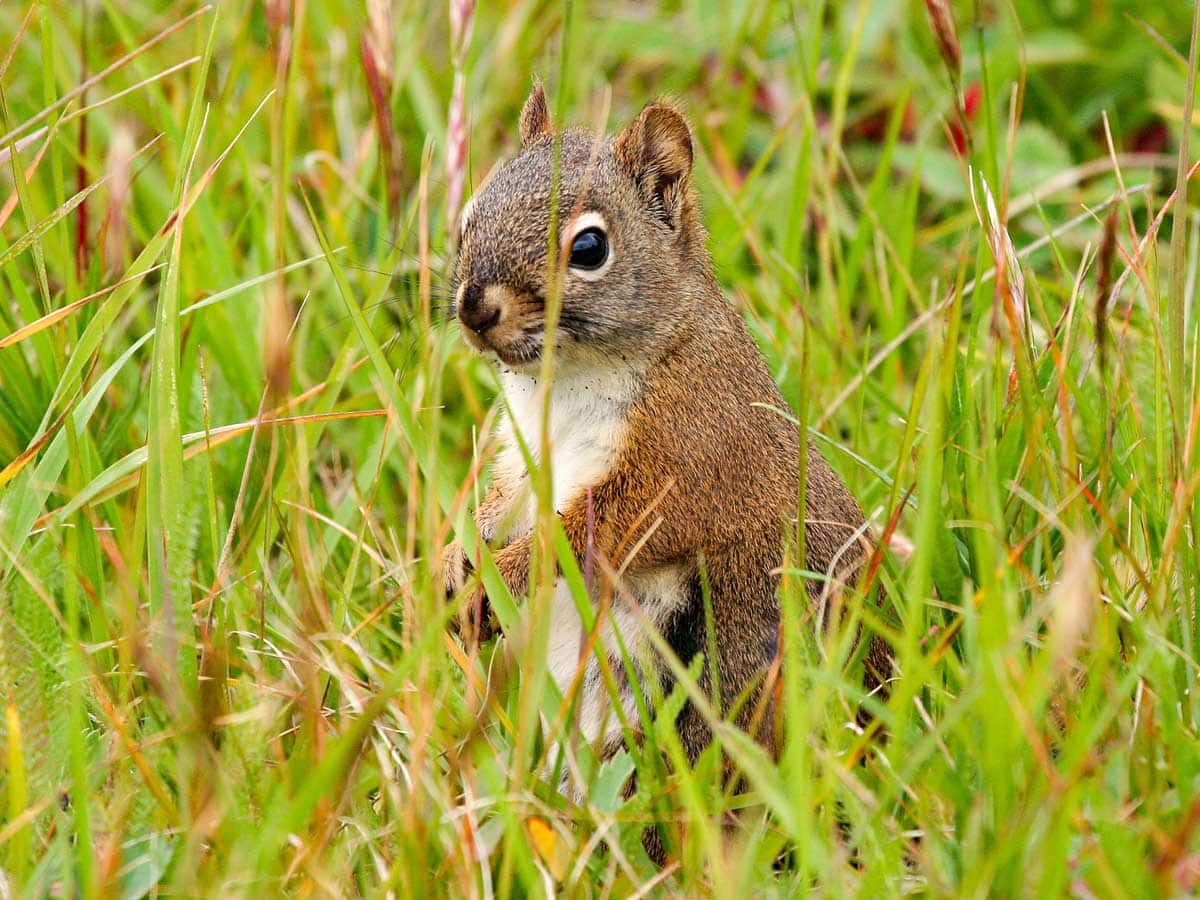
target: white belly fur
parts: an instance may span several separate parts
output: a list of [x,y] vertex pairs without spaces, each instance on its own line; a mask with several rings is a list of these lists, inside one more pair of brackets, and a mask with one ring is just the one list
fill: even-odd
[[[686,600],[686,585],[681,567],[668,566],[628,578],[612,604],[601,627],[597,645],[608,658],[618,685],[625,685],[621,648],[622,644],[642,678],[654,677],[660,666],[656,663],[657,653],[647,631],[663,621]],[[581,641],[585,639],[575,602],[564,579],[559,578],[553,598],[547,661],[549,671],[565,698],[580,667]],[[584,672],[577,687],[576,724],[585,740],[605,744],[621,734],[621,722],[612,708],[613,700],[600,674],[596,656],[593,651],[584,661]],[[628,720],[638,723],[637,705],[632,691],[626,687],[621,690],[620,701]]]

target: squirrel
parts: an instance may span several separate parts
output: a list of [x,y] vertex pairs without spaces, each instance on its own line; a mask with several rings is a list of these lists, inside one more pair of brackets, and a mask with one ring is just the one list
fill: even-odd
[[[500,427],[502,447],[474,520],[514,598],[528,593],[536,503],[517,433],[536,459],[542,446],[543,385],[539,384],[549,266],[564,264],[548,423],[553,505],[581,568],[592,553],[611,601],[600,637],[631,722],[639,720],[612,623],[642,676],[653,674],[668,694],[673,681],[645,631],[654,627],[685,666],[709,650],[704,592],[711,604],[717,658],[705,659],[698,684],[711,697],[714,661],[723,715],[742,701],[735,719],[771,751],[779,751],[773,691],[762,685],[778,660],[781,612],[777,594],[786,536],[796,530],[801,447],[807,455],[804,525],[805,567],[844,584],[853,580],[869,551],[863,513],[841,479],[780,411],[787,407],[741,316],[723,295],[716,279],[692,178],[694,144],[686,118],[670,102],[652,102],[615,138],[573,128],[556,133],[541,84],[536,84],[520,115],[521,152],[489,178],[462,210],[450,293],[465,342],[496,363],[510,416]],[[571,592],[560,575],[551,605],[548,668],[565,696],[582,664],[577,710],[580,733],[607,757],[621,747],[622,731],[594,657],[581,660],[581,623]],[[711,740],[710,728],[689,702],[675,722],[683,745],[693,763]],[[462,590],[473,569],[456,543],[443,554],[447,595]],[[880,687],[888,675],[887,645],[872,637],[866,656],[866,684]],[[551,197],[557,197],[561,257],[547,260]],[[813,605],[829,601],[829,584],[813,579],[806,586]],[[557,152],[558,191],[551,190]]]

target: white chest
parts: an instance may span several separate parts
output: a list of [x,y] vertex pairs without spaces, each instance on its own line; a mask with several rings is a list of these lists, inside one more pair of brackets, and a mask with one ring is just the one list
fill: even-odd
[[585,370],[556,374],[551,389],[549,419],[544,421],[545,391],[536,378],[511,372],[502,373],[502,382],[510,415],[504,427],[505,448],[500,457],[500,464],[514,473],[527,474],[527,468],[516,437],[518,433],[536,463],[542,464],[543,422],[547,424],[554,509],[561,512],[574,497],[600,481],[612,467],[624,441],[628,411],[638,388],[638,379],[634,372]]

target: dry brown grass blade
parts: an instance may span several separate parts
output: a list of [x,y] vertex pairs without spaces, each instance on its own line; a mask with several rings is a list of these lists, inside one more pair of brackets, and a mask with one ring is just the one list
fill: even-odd
[[[161,263],[148,268],[144,273],[122,280],[60,308],[16,330],[0,339],[0,350],[16,344],[50,327],[66,318],[84,306],[106,295],[128,283],[139,280],[147,274],[163,268]],[[0,481],[0,486],[5,482]]]
[[[23,176],[25,183],[29,183],[33,178],[50,145],[52,135],[44,141],[31,162],[24,171]],[[19,202],[19,193],[14,189],[0,211],[0,229],[2,229],[15,210]],[[4,151],[0,151],[0,163],[4,162],[7,158]],[[49,130],[43,129],[38,134],[30,137],[35,139]]]
[[54,436],[65,422],[67,416],[71,414],[83,393],[82,384],[59,416],[31,444],[0,471],[0,487],[4,486],[14,478],[34,459],[41,450]]
[[1118,219],[1117,212],[1114,208],[1106,218],[1103,236],[1097,256],[1097,294],[1094,304],[1094,337],[1099,368],[1102,378],[1107,369],[1107,355],[1109,306],[1112,275],[1112,265],[1117,245],[1117,229]]
[[3,80],[11,64],[17,50],[37,7],[36,5],[31,4],[11,40],[9,49],[4,59],[0,64],[0,80]]
[[461,670],[465,677],[469,679],[479,695],[487,697],[489,709],[508,733],[515,733],[514,725],[504,709],[494,691],[489,691],[487,685],[479,675],[468,656],[449,634],[445,632],[443,639],[449,653]]
[[1154,872],[1164,882],[1164,886],[1170,892],[1170,885],[1167,880],[1180,860],[1187,854],[1194,834],[1200,829],[1200,797],[1195,797],[1188,807],[1175,831],[1168,836],[1154,865]]
[[185,449],[185,460],[190,459],[212,448],[228,442],[258,427],[274,427],[284,425],[312,424],[375,417],[384,417],[388,414],[386,409],[373,409],[335,413],[309,414],[278,418],[256,419],[219,427],[206,432],[191,432],[183,436],[184,444],[192,444]]
[[0,846],[4,846],[24,828],[37,820],[49,807],[57,799],[57,795],[52,794],[42,798],[6,823],[4,827],[0,829]]
[[384,173],[388,205],[389,220],[394,228],[398,224],[401,205],[400,156],[401,149],[396,140],[396,130],[393,126],[391,100],[393,89],[393,30],[390,4],[374,0],[367,0],[367,24],[361,39],[360,50],[362,65],[368,88],[368,95],[374,115],[380,156],[380,165]]
[[181,220],[185,218],[212,180],[217,171],[265,106],[276,93],[273,89],[267,93],[236,134],[218,156],[206,169],[186,193],[182,205],[172,212],[161,227],[158,234],[164,235],[172,232]]
[[281,504],[294,509],[337,532],[352,542],[357,542],[359,549],[378,565],[386,571],[391,571],[398,568],[373,548],[360,540],[356,534],[330,517],[308,506],[285,499],[281,499]]
[[892,538],[899,524],[900,518],[916,488],[916,484],[912,483],[906,491],[892,512],[870,556],[862,590],[864,596],[868,596],[875,585],[875,581],[884,558],[884,548],[890,547]]

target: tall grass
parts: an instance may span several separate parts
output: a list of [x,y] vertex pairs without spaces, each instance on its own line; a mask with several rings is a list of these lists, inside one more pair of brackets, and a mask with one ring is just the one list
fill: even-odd
[[[0,896],[140,896],[169,893],[429,896],[853,894],[1156,896],[1200,891],[1200,579],[1196,541],[1196,293],[1200,223],[1186,186],[1195,172],[1194,10],[1188,5],[802,3],[641,4],[286,2],[243,4],[49,1],[0,5],[0,338]],[[617,127],[657,94],[674,94],[696,126],[697,174],[720,281],[751,327],[794,412],[866,508],[882,549],[869,574],[890,600],[882,612],[856,598],[846,628],[816,635],[800,558],[783,567],[785,748],[776,761],[727,723],[669,652],[681,686],[668,696],[643,684],[644,739],[603,763],[573,729],[573,702],[550,683],[537,640],[521,643],[559,559],[591,624],[585,582],[548,515],[535,599],[509,598],[469,522],[493,450],[496,380],[444,321],[452,223],[461,201],[515,145],[516,113],[535,75],[545,80],[560,120]],[[508,640],[480,647],[448,627],[458,612],[441,597],[440,549],[456,537],[478,558]],[[894,646],[898,671],[887,695],[863,697],[854,631],[860,621]],[[718,741],[692,768],[667,721],[687,701],[708,712]],[[658,869],[640,842],[647,822],[662,824],[671,862]],[[722,779],[722,755],[746,777]]]

